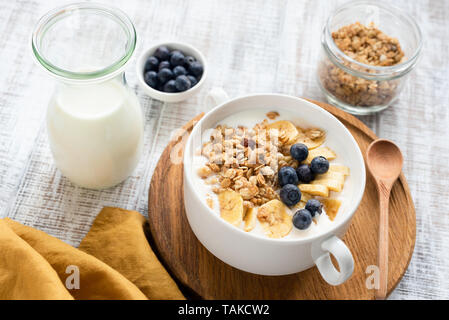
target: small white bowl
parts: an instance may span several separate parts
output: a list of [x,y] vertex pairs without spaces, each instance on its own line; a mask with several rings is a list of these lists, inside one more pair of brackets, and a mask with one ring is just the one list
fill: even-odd
[[[206,79],[208,67],[205,58],[201,52],[192,46],[181,42],[162,42],[156,44],[143,52],[138,59],[136,66],[137,77],[141,87],[152,98],[166,102],[179,102],[187,99],[194,95],[201,87]],[[200,80],[195,86],[183,92],[169,93],[164,92],[151,88],[144,80],[144,69],[145,63],[148,57],[154,54],[154,53],[159,46],[166,46],[171,50],[179,50],[187,56],[188,55],[192,56],[198,60],[203,66],[204,71]]]

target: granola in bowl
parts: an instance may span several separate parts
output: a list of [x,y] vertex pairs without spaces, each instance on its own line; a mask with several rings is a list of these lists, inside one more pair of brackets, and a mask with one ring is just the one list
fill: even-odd
[[[311,126],[299,125],[292,116],[274,111],[253,115],[234,115],[224,120],[211,129],[204,133],[201,150],[197,150],[198,161],[196,170],[198,190],[209,208],[227,222],[245,231],[270,238],[291,238],[304,237],[331,227],[343,202],[340,196],[350,169],[334,160],[338,157],[326,143],[326,130]],[[312,174],[311,179],[307,178],[307,174]]]

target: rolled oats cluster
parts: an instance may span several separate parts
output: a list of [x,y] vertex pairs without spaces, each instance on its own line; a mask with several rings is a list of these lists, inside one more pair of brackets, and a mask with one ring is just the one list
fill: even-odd
[[[405,57],[398,40],[387,35],[375,27],[373,23],[366,26],[358,22],[341,28],[337,31],[332,33],[332,37],[338,48],[348,56],[359,62],[369,65],[386,67],[395,65],[404,61]],[[362,106],[370,106],[388,104],[394,97],[399,84],[399,80],[385,80],[381,81],[371,80],[367,80],[347,73],[338,67],[328,59],[327,59],[320,64],[319,71],[320,80],[324,88],[340,100],[351,105]],[[372,69],[363,68],[353,63],[345,62],[344,65],[357,71],[374,73]]]

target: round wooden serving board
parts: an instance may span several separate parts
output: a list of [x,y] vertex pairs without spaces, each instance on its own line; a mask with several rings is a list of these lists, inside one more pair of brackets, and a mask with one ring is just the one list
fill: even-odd
[[[177,148],[174,152],[180,151],[180,141],[172,141],[164,151],[154,172],[149,193],[149,222],[151,235],[155,248],[172,275],[182,284],[204,299],[374,299],[374,290],[366,287],[366,279],[373,271],[366,273],[367,267],[377,263],[379,212],[377,192],[374,181],[368,171],[365,193],[362,201],[343,240],[351,250],[355,261],[354,273],[346,283],[336,287],[328,285],[322,278],[315,267],[300,273],[284,276],[262,276],[240,271],[224,263],[206,250],[196,238],[190,228],[184,211],[183,198],[183,181],[182,164],[174,164],[169,160],[173,147]],[[408,266],[414,248],[416,227],[415,210],[405,177],[403,173],[393,187],[390,203],[389,228],[389,259],[388,294],[395,288]],[[372,131],[356,118],[328,104],[312,101],[333,114],[349,129],[358,143],[364,155],[369,144],[377,137]],[[201,114],[183,127],[190,132],[194,121],[200,119]]]

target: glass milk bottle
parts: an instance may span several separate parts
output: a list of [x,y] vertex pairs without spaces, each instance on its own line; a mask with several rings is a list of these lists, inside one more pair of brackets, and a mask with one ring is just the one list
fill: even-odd
[[120,10],[107,6],[89,3],[80,3],[52,10],[40,19],[33,34],[32,43],[33,54],[37,61],[47,72],[58,80],[47,110],[47,128],[50,146],[56,165],[66,177],[79,186],[97,189],[112,187],[127,178],[135,168],[141,155],[143,143],[143,117],[141,107],[136,96],[127,85],[124,70],[131,58],[136,47],[136,32],[130,19]]

